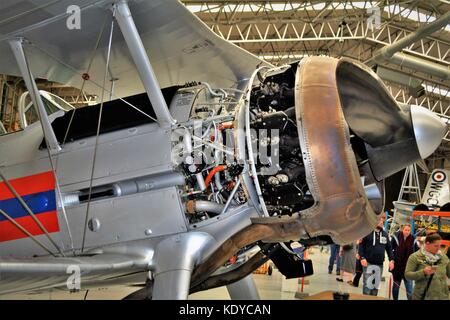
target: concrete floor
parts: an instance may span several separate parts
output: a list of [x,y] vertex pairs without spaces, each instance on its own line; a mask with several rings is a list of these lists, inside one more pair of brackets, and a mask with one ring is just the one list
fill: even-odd
[[[359,289],[344,283],[336,281],[336,275],[327,273],[328,260],[329,254],[325,252],[320,252],[319,248],[314,248],[309,258],[313,260],[314,266],[314,274],[306,279],[310,282],[304,286],[304,292],[311,295],[328,290],[362,294],[362,280],[361,280]],[[295,299],[295,292],[301,287],[298,283],[298,279],[293,279],[287,280],[275,269],[272,276],[257,274],[253,274],[261,299],[267,300],[288,300]],[[54,292],[38,294],[15,294],[0,296],[0,300],[20,299],[29,300],[79,300],[84,299],[86,292],[71,293],[64,291],[52,291]],[[114,300],[121,299],[136,290],[136,288],[128,287],[112,287],[102,289],[90,290],[87,296],[87,300]],[[225,286],[197,293],[188,296],[190,300],[224,300],[231,299]],[[390,274],[384,269],[384,276],[386,280],[382,282],[379,292],[379,296],[388,297],[388,290],[387,290]],[[406,300],[406,293],[403,284],[400,290],[400,299]]]

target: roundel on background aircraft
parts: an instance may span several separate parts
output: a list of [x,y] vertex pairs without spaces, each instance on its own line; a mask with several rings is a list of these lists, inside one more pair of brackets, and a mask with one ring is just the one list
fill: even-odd
[[442,182],[447,179],[445,172],[438,170],[439,171],[435,171],[432,175],[432,180],[436,182]]

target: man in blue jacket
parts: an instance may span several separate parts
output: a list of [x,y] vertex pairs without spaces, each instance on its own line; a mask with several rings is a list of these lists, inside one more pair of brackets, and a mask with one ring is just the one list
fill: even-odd
[[374,231],[362,239],[362,241],[359,247],[358,253],[361,259],[361,263],[363,267],[363,294],[377,296],[380,286],[383,268],[383,264],[385,259],[385,252],[387,253],[389,260],[389,270],[394,269],[394,258],[390,241],[387,233],[383,229],[384,222],[386,218],[383,215]]

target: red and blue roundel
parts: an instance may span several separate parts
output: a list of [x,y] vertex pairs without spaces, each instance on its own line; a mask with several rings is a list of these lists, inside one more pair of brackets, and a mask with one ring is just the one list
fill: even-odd
[[[49,233],[55,232],[59,232],[59,227],[57,215],[55,191],[55,181],[53,173],[50,171],[29,176],[8,180],[12,186],[28,205],[37,218]],[[41,235],[45,233],[42,230],[10,191],[3,181],[0,185],[0,208],[25,229],[33,235]],[[0,242],[14,240],[29,237],[19,229],[5,217],[0,214]]]
[[439,171],[435,171],[432,175],[432,180],[436,182],[441,182],[445,180],[446,178],[446,176],[445,172],[438,170]]

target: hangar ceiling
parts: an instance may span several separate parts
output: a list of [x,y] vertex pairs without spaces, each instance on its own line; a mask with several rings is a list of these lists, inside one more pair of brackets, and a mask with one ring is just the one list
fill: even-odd
[[[220,36],[264,59],[275,64],[280,64],[300,59],[308,55],[324,55],[336,57],[349,57],[378,67],[378,72],[398,102],[420,105],[429,108],[450,123],[450,25],[448,19],[450,12],[450,2],[435,0],[377,1],[213,1],[183,0],[185,6]],[[446,18],[446,27],[427,36],[419,38],[400,52],[400,59],[385,60],[377,63],[371,58],[382,49],[416,32],[428,24]],[[450,155],[450,137],[448,134],[435,155],[429,159],[430,167],[435,167]],[[412,65],[407,63],[412,58],[416,64]]]

